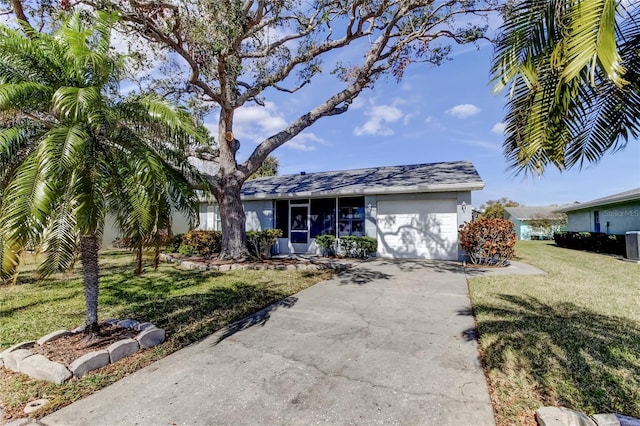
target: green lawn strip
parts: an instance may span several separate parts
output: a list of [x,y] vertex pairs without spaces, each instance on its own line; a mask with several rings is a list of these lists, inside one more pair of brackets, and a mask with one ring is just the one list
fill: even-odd
[[551,242],[518,242],[516,253],[521,261],[531,264],[547,272],[544,276],[501,276],[469,279],[472,302],[477,317],[482,351],[498,425],[525,424],[531,421],[533,411],[544,405],[562,405],[591,414],[611,412],[640,417],[640,265],[623,261],[610,256],[558,248]]
[[[167,331],[167,342],[76,380],[59,385],[38,381],[0,368],[0,399],[4,408],[9,412],[20,410],[32,399],[47,398],[53,403],[37,412],[39,417],[85,396],[191,343],[196,342],[227,325],[331,276],[332,272],[326,270],[318,271],[273,270],[216,272],[184,271],[163,263],[157,272],[149,268],[140,278],[133,275],[132,254],[125,252],[107,252],[101,256],[101,278],[99,302],[100,319],[127,318],[151,322]],[[21,341],[36,339],[53,330],[64,328],[71,329],[83,323],[85,313],[83,289],[79,270],[42,281],[36,280],[32,262],[26,264],[17,284],[0,286],[0,350]]]

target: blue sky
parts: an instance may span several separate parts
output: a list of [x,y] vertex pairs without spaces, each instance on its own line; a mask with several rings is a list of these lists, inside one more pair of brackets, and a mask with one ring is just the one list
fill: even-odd
[[[479,49],[473,46],[456,47],[451,60],[438,67],[422,64],[413,64],[399,83],[391,77],[378,81],[374,89],[363,92],[347,112],[339,116],[323,118],[296,138],[274,152],[280,163],[280,174],[348,169],[365,167],[465,160],[472,160],[486,184],[485,190],[473,192],[473,203],[476,207],[488,200],[506,197],[527,205],[561,204],[594,199],[640,186],[640,142],[633,140],[624,151],[607,156],[598,164],[561,173],[551,168],[541,177],[514,176],[508,169],[502,151],[503,134],[501,130],[505,101],[504,95],[494,95],[488,80],[492,48],[486,44]],[[249,106],[237,111],[234,131],[241,144],[239,159],[244,160],[256,146],[257,141],[274,133],[339,88],[334,76],[326,75],[294,95],[267,94],[265,107]]]

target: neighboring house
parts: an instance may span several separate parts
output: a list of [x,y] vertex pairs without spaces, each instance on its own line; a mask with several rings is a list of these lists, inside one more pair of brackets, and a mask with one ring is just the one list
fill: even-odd
[[[269,177],[246,181],[241,192],[247,220],[247,230],[281,229],[284,235],[278,241],[279,253],[319,253],[313,239],[318,235],[331,234],[340,237],[351,235],[377,238],[379,256],[393,258],[459,259],[458,226],[471,219],[471,191],[483,189],[484,184],[473,165],[467,161],[384,167]],[[219,209],[215,202],[204,201],[200,207],[200,229],[220,229]]]
[[566,218],[564,214],[556,212],[558,206],[519,206],[515,207],[505,207],[504,218],[513,222],[516,234],[517,240],[541,240],[552,239],[554,232],[565,230]]
[[566,213],[568,217],[567,231],[582,232],[580,231],[595,232],[623,235],[629,231],[640,231],[640,188],[636,188],[631,190],[605,197],[582,203],[573,204],[565,207],[556,209],[556,211]]

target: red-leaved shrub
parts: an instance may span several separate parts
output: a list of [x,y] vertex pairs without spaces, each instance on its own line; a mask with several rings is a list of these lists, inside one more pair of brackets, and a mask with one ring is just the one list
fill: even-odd
[[504,219],[494,218],[480,218],[474,221],[466,223],[460,226],[459,231],[459,243],[465,254],[468,262],[476,264],[508,266],[515,253],[514,248],[516,241],[516,236],[514,230],[514,224],[510,221]]

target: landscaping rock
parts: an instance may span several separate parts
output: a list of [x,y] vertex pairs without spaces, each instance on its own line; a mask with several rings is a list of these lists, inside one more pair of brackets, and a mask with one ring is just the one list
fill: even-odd
[[130,319],[124,319],[126,320],[119,321],[116,325],[123,328],[135,329],[135,328],[139,323],[140,322]]
[[84,355],[72,362],[69,368],[76,377],[81,377],[88,372],[108,365],[110,360],[109,352],[105,349],[100,351],[95,351]]
[[640,426],[640,419],[630,417],[618,414],[614,414],[620,423],[621,426]]
[[121,359],[131,355],[137,352],[140,348],[138,341],[131,339],[125,339],[114,343],[107,348],[109,355],[111,363],[114,363]]
[[82,324],[72,330],[71,331],[72,334],[76,334],[81,333],[83,332],[86,326],[87,325]]
[[48,399],[38,399],[40,400],[33,401],[27,404],[24,409],[24,413],[26,414],[30,414],[30,413],[38,410],[46,405],[50,402]]
[[542,407],[536,411],[536,418],[539,426],[596,426],[596,424],[588,417],[583,413],[563,407]]
[[72,332],[68,330],[64,329],[65,330],[58,330],[50,333],[38,339],[37,344],[41,345],[72,334]]
[[222,264],[224,265],[219,265],[219,271],[230,271],[231,269],[231,265],[229,264]]
[[144,349],[152,347],[164,342],[165,338],[165,330],[157,328],[150,328],[143,331],[134,338],[139,342],[140,349]]
[[2,352],[0,354],[0,359],[2,359],[7,355],[10,353],[20,349],[27,349],[32,347],[37,343],[34,341],[25,341],[14,345],[8,348]]
[[615,414],[596,414],[592,416],[592,418],[598,426],[620,426],[620,423],[618,419]]
[[20,372],[20,368],[19,366],[21,361],[28,357],[33,356],[33,354],[30,350],[26,349],[17,349],[5,355],[3,359],[5,368],[6,368],[15,372]]
[[155,325],[149,322],[145,322],[138,324],[135,328],[134,326],[134,330],[139,331],[141,331],[146,330],[146,329],[155,327]]
[[104,321],[102,321],[106,324],[113,325],[117,325],[118,321],[119,323],[120,321],[119,319],[111,318],[112,319],[108,319]]
[[58,384],[62,383],[71,377],[72,373],[63,365],[59,363],[51,361],[43,355],[36,354],[23,359],[18,363],[19,371],[33,378],[53,382]]

